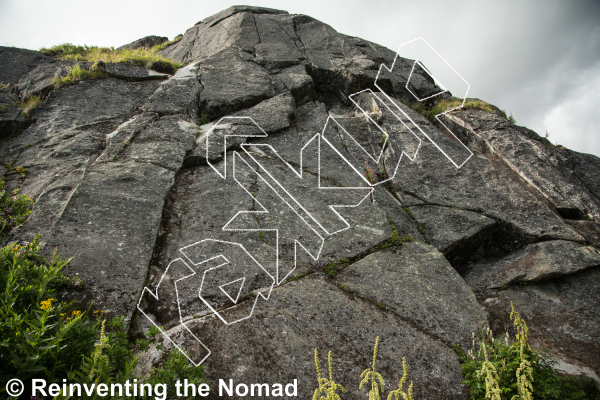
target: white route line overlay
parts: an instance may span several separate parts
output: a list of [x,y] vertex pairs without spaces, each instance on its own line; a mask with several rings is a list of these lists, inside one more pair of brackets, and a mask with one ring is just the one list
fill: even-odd
[[[419,130],[455,167],[460,169],[473,155],[473,152],[460,140],[456,136],[441,120],[439,117],[464,106],[470,88],[470,84],[438,53],[424,38],[420,37],[400,45],[397,52],[391,67],[388,68],[385,64],[381,64],[375,80],[374,84],[387,99],[407,118],[416,126]],[[423,41],[449,68],[467,85],[467,89],[463,96],[462,104],[436,115],[435,119],[469,152],[469,156],[459,165],[447,154],[442,149],[433,139],[422,130],[382,88],[377,84],[384,67],[391,74],[400,55],[401,48],[406,45],[417,41]],[[405,87],[419,102],[441,94],[447,91],[436,77],[424,68],[421,63],[415,60]],[[442,87],[443,91],[431,96],[421,99],[412,92],[409,87],[410,78],[417,63]]]
[[[203,271],[202,283],[198,292],[198,296],[221,321],[227,325],[236,323],[251,317],[259,298],[263,298],[265,301],[269,299],[275,283],[275,279],[241,244],[227,241],[211,239],[205,239],[184,247],[179,250],[190,263],[196,267],[218,258],[222,258],[224,262]],[[267,276],[273,280],[272,284],[267,290],[257,291],[253,306],[249,315],[232,322],[227,322],[219,312],[205,299],[201,295],[204,279],[207,273],[223,266],[229,264],[229,260],[221,253],[195,264],[183,251],[187,248],[192,247],[208,241],[217,242],[237,246],[243,250],[264,272]],[[189,361],[196,366],[202,364],[211,353],[210,349],[199,340],[187,326],[183,319],[180,305],[179,292],[177,283],[198,274],[196,273],[183,258],[177,258],[169,263],[154,291],[150,290],[146,285],[143,290],[137,305],[137,309],[152,323],[171,344],[184,354]],[[159,299],[159,289],[164,278],[168,273],[171,265],[176,262],[181,262],[190,270],[190,274],[180,278],[174,282],[178,308],[180,324],[207,352],[206,356],[198,362],[193,360],[175,341],[171,339],[163,329],[140,307],[145,293],[147,293],[158,301]],[[226,296],[232,300],[235,305],[239,299],[246,277],[245,276],[219,286]],[[235,300],[233,300],[223,287],[234,283],[242,280],[242,285]]]
[[[335,122],[355,143],[367,156],[378,164],[384,152],[385,146],[390,138],[387,134],[380,153],[376,159],[360,145],[353,135],[344,129],[333,117],[329,116],[321,133],[314,136],[302,147],[300,158],[301,167],[298,172],[290,165],[268,144],[242,144],[241,148],[285,193],[297,205],[329,236],[350,229],[350,224],[337,212],[336,208],[359,206],[372,192],[374,186],[392,179],[396,174],[403,156],[406,155],[411,161],[415,160],[421,145],[421,141],[408,125],[371,90],[367,89],[353,94],[349,98],[366,117],[385,134],[371,116],[354,101],[353,97],[368,91],[384,105],[415,137],[420,142],[412,157],[403,150],[395,166],[393,174],[386,179],[373,184],[369,182],[357,168],[333,146],[325,136],[326,127],[330,121]],[[387,99],[407,119],[457,168],[461,168],[473,155],[472,151],[466,147],[440,119],[440,116],[464,106],[470,85],[423,37],[401,44],[390,68],[381,63],[374,84]],[[462,104],[435,116],[436,120],[449,131],[470,154],[459,166],[439,145],[416,124],[400,106],[377,84],[384,67],[391,74],[400,53],[400,49],[405,45],[420,39],[436,53],[453,72],[463,80],[467,85]],[[318,188],[343,190],[354,189],[366,189],[362,187],[349,187],[345,188],[321,187],[320,181],[321,173],[321,138],[370,186],[370,190],[356,205],[332,205],[328,206],[347,227],[334,232],[328,232],[317,219],[304,208],[285,188],[246,148],[252,146],[266,146],[301,179],[303,175],[302,164],[303,160],[302,152],[316,137],[318,141]],[[181,257],[169,263],[154,292],[147,287],[143,289],[137,308],[162,334],[196,366],[200,365],[212,352],[195,336],[182,320],[177,282],[197,274]],[[180,323],[189,333],[208,353],[201,361],[196,362],[172,340],[168,336],[140,307],[143,297],[146,292],[159,301],[158,290],[172,263],[182,261],[192,273],[175,281],[175,286],[180,317]],[[259,297],[269,300],[274,284],[281,285],[296,267],[298,245],[314,260],[318,259],[324,244],[324,239],[260,174],[256,174],[320,239],[321,243],[315,256],[298,240],[294,240],[294,267],[280,281],[279,276],[279,229],[236,229],[227,227],[238,215],[268,213],[267,209],[255,199],[262,210],[256,211],[240,211],[223,226],[223,231],[274,231],[276,235],[276,278],[269,274],[267,270],[250,255],[241,244],[211,239],[205,239],[180,249],[181,253],[193,264],[182,250],[208,240],[240,246],[260,267],[274,281],[266,296],[259,292],[249,315],[233,322],[229,323],[200,294],[206,273],[230,262],[222,254],[193,265],[198,266],[217,257],[225,259],[224,263],[204,271],[202,283],[199,293],[200,299],[227,325],[236,323],[251,317]],[[245,137],[265,137],[269,135],[250,117],[242,117],[230,116],[221,118],[209,131],[206,136],[207,164],[223,179],[227,179],[227,136]],[[222,174],[210,161],[209,154],[211,132],[223,122],[229,119],[249,119],[260,130],[261,134],[253,135],[223,135],[223,162],[224,170]],[[434,76],[419,62],[415,60],[406,84],[406,89],[420,102],[441,94],[447,91],[441,82]],[[414,69],[418,65],[427,72],[443,90],[421,100],[410,90],[409,85]],[[219,286],[220,290],[236,305],[239,299],[246,277],[242,277]],[[246,161],[242,159],[238,152],[234,150],[233,171],[234,179],[246,193],[254,197],[237,179],[235,175],[236,158],[251,168]],[[243,280],[235,300],[223,288],[241,280]]]

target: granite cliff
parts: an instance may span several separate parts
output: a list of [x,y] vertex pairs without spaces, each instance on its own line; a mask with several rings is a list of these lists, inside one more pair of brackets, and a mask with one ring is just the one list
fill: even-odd
[[[553,348],[560,368],[570,373],[600,377],[600,193],[600,158],[553,145],[531,130],[508,121],[496,107],[458,109],[441,118],[456,137],[412,109],[415,92],[424,98],[439,91],[429,75],[380,45],[340,33],[312,17],[256,7],[235,6],[197,23],[173,44],[160,37],[143,38],[128,46],[167,44],[160,54],[185,65],[173,73],[122,64],[100,65],[106,76],[51,90],[54,77],[63,76],[73,64],[32,50],[0,47],[0,81],[11,85],[0,90],[0,169],[9,190],[16,189],[35,200],[31,216],[4,241],[27,241],[40,232],[44,248],[73,258],[66,273],[86,280],[85,291],[70,294],[83,303],[127,318],[132,335],[156,324],[196,362],[203,361],[209,379],[230,378],[240,382],[299,382],[299,398],[310,398],[315,387],[313,348],[334,351],[336,380],[350,389],[346,399],[363,398],[355,379],[370,363],[374,338],[381,336],[378,364],[391,389],[402,374],[402,358],[406,356],[417,399],[468,399],[453,343],[470,347],[471,332],[488,326],[503,334],[512,302],[529,324],[533,346]],[[27,116],[13,103],[40,94],[42,103]],[[142,370],[160,361],[163,352],[154,348],[140,357]],[[396,68],[378,77],[381,63]],[[451,161],[468,159],[459,169]],[[29,171],[25,176],[14,169],[19,166]]]

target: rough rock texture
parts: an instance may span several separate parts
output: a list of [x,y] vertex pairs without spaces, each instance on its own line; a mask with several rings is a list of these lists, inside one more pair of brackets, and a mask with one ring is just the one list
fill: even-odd
[[560,240],[537,243],[527,246],[499,260],[474,264],[464,276],[467,283],[478,290],[483,291],[490,288],[495,289],[514,284],[548,280],[578,273],[588,269],[600,266],[600,251],[594,247],[581,245],[573,242]]
[[119,47],[118,49],[134,49],[143,47],[150,48],[168,41],[168,38],[154,35],[151,35],[134,41],[128,44]]
[[387,251],[370,255],[346,268],[337,278],[338,282],[352,292],[371,300],[432,336],[449,344],[459,343],[467,349],[469,334],[484,325],[486,317],[476,300],[471,289],[452,267],[442,254],[431,247],[420,242],[408,242],[396,251]]
[[[497,331],[507,323],[511,299],[527,321],[536,345],[551,344],[563,368],[595,377],[600,375],[599,275],[600,158],[553,146],[529,129],[511,124],[497,113],[474,109],[453,111],[444,120],[465,147],[406,105],[415,101],[405,85],[412,70],[409,89],[421,97],[440,92],[428,73],[402,58],[375,81],[380,64],[391,65],[396,53],[376,44],[340,33],[311,17],[258,7],[234,6],[199,22],[161,53],[186,65],[171,76],[116,64],[100,66],[110,77],[51,90],[51,78],[63,74],[64,64],[30,50],[0,48],[0,81],[12,84],[0,93],[0,138],[0,173],[6,178],[7,188],[32,197],[35,202],[30,219],[4,239],[26,241],[41,232],[44,249],[75,257],[65,272],[86,279],[86,288],[67,295],[116,315],[125,315],[133,335],[140,335],[155,323],[196,362],[203,362],[212,384],[221,377],[248,383],[299,380],[299,398],[309,398],[314,388],[313,350],[333,351],[336,380],[350,390],[347,399],[364,398],[357,390],[359,373],[369,366],[374,337],[381,336],[378,364],[388,390],[398,384],[402,357],[406,357],[418,399],[468,399],[452,343],[468,344],[473,330],[489,325]],[[41,106],[25,117],[14,101],[37,92],[43,99]],[[160,363],[166,353],[153,346],[140,363],[141,374]],[[474,155],[458,169],[450,160],[465,160],[471,150]],[[20,165],[29,171],[25,176],[14,170]]]

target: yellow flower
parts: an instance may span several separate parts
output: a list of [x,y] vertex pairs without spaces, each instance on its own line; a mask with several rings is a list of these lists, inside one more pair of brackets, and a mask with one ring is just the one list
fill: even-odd
[[55,300],[55,299],[52,298],[47,300],[41,301],[40,306],[40,308],[44,311],[52,311],[53,309],[51,302]]

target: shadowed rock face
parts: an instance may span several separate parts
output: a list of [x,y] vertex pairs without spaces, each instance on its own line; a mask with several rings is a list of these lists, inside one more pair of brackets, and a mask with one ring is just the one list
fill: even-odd
[[[0,115],[0,138],[24,131],[0,142],[0,170],[10,191],[17,189],[36,200],[29,220],[5,239],[27,241],[40,232],[45,251],[58,250],[64,257],[74,257],[65,273],[86,279],[86,288],[67,295],[116,315],[125,315],[134,334],[152,326],[146,315],[199,362],[208,352],[190,335],[191,331],[212,353],[204,362],[209,380],[231,378],[242,383],[299,380],[299,398],[309,398],[314,389],[313,348],[333,352],[335,379],[349,390],[348,399],[364,398],[357,389],[359,373],[369,366],[374,337],[381,336],[378,364],[389,391],[402,376],[401,359],[406,356],[417,399],[466,399],[458,358],[450,349],[453,342],[468,346],[472,331],[489,325],[498,331],[507,322],[510,299],[528,323],[534,339],[554,347],[562,363],[591,376],[599,375],[598,320],[600,185],[600,159],[550,145],[529,129],[513,125],[497,114],[477,109],[453,111],[443,121],[474,154],[459,170],[424,136],[438,137],[452,156],[464,148],[402,102],[415,101],[405,86],[412,67],[411,60],[397,59],[396,68],[374,84],[380,64],[391,65],[396,53],[373,43],[338,33],[327,25],[307,16],[258,7],[236,6],[202,20],[161,53],[186,65],[171,76],[140,68],[109,64],[102,66],[109,77],[51,90],[51,78],[64,72],[65,64],[29,50],[0,48],[0,81],[12,83],[0,96],[8,111]],[[438,91],[429,74],[415,68],[408,88],[421,96]],[[12,105],[17,98],[39,93],[44,99],[28,120]],[[165,352],[155,349],[140,356],[142,373],[160,361]],[[370,192],[370,183],[394,173],[393,179]],[[13,169],[19,165],[30,171],[25,178]],[[249,318],[231,325],[224,324],[250,314]],[[228,258],[224,249],[233,244],[235,249]],[[158,300],[142,289],[157,290]],[[203,287],[204,278],[216,287]]]

